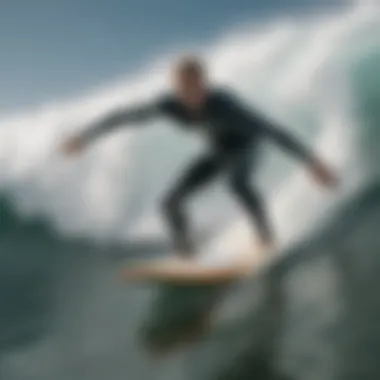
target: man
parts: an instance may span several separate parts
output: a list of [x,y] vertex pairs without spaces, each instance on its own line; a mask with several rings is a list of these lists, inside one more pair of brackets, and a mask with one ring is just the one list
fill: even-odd
[[259,113],[247,109],[227,91],[215,89],[208,83],[207,74],[201,62],[195,57],[186,57],[177,62],[173,71],[173,93],[163,96],[150,104],[134,108],[121,109],[108,115],[83,133],[68,140],[64,145],[64,151],[69,154],[78,152],[99,137],[121,125],[130,124],[135,125],[162,116],[166,116],[188,129],[202,131],[209,142],[209,151],[190,165],[170,192],[163,203],[163,209],[170,228],[176,253],[182,257],[189,257],[194,253],[195,247],[189,235],[189,228],[184,209],[185,203],[188,198],[212,180],[217,174],[224,172],[228,175],[230,187],[234,195],[240,202],[250,219],[256,225],[262,245],[268,248],[274,245],[274,236],[262,200],[250,183],[251,166],[258,143],[266,137],[286,149],[306,164],[317,181],[322,185],[331,186],[335,184],[335,177],[327,167],[291,135],[278,128]]

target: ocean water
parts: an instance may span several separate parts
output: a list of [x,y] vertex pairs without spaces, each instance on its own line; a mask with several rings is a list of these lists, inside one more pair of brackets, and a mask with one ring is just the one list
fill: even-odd
[[[167,234],[156,208],[165,190],[187,162],[203,148],[201,138],[177,132],[166,120],[140,130],[123,130],[97,144],[75,161],[64,159],[55,152],[59,142],[82,124],[121,104],[148,99],[165,86],[164,79],[171,57],[160,58],[145,71],[83,97],[0,118],[0,185],[2,189],[0,209],[0,294],[2,302],[0,317],[0,377],[7,380],[46,379],[222,379],[280,378],[287,376],[292,379],[378,379],[380,370],[376,360],[380,347],[376,290],[380,241],[378,235],[380,204],[378,159],[380,80],[380,9],[376,2],[362,1],[343,11],[311,17],[279,19],[234,31],[198,50],[207,57],[216,81],[233,86],[247,104],[259,105],[316,149],[341,174],[342,186],[335,194],[315,188],[302,167],[271,146],[263,154],[263,162],[253,180],[267,198],[281,244],[278,256],[257,278],[227,289],[209,288],[198,289],[127,286],[118,283],[117,271],[129,257],[160,254],[167,251]],[[231,253],[244,248],[249,240],[249,230],[243,216],[220,182],[191,205],[200,240],[200,257],[215,262],[234,259]],[[196,327],[199,317],[213,304],[217,311],[212,328],[184,350],[175,347],[173,354],[160,360],[148,354],[150,348],[179,341]]]

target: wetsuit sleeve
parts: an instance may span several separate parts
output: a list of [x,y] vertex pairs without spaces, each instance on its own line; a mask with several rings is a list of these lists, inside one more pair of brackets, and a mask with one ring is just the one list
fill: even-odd
[[223,104],[236,122],[240,122],[247,128],[252,128],[257,133],[270,139],[303,161],[309,161],[313,159],[312,152],[294,136],[289,132],[278,126],[261,113],[250,109],[244,106],[243,103],[227,92],[223,92],[221,96],[222,101],[221,104]]
[[129,124],[132,125],[148,121],[162,115],[165,111],[167,100],[165,99],[159,99],[148,104],[131,107],[118,109],[110,113],[93,124],[88,128],[85,131],[80,137],[87,143],[95,139],[115,130],[115,129]]
[[313,155],[310,149],[302,143],[291,133],[276,125],[263,116],[256,123],[261,133],[292,154],[303,161],[307,162],[311,162],[313,159]]

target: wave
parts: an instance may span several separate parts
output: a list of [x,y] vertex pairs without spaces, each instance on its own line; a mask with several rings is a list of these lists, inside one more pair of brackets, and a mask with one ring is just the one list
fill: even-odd
[[[320,378],[339,378],[361,372],[359,366],[375,360],[366,349],[376,332],[371,315],[377,316],[377,311],[360,314],[358,310],[376,306],[375,284],[379,191],[378,153],[379,91],[378,81],[380,8],[373,2],[360,2],[345,13],[300,20],[281,20],[272,24],[235,34],[203,49],[217,80],[235,87],[248,104],[255,103],[286,124],[310,144],[342,174],[343,187],[336,195],[324,194],[311,184],[304,172],[277,152],[268,153],[257,183],[267,197],[283,247],[277,265],[271,266],[266,275],[226,294],[217,324],[225,333],[214,332],[190,361],[196,379],[230,378],[230,366],[242,371],[241,378],[251,378],[256,369],[246,367],[247,361],[257,364],[257,358],[273,364],[267,355],[273,353],[273,343],[281,339],[280,367],[299,378],[310,373],[318,373]],[[33,374],[40,379],[61,378],[102,378],[128,373],[151,379],[156,368],[142,354],[134,338],[139,328],[143,329],[144,339],[159,339],[167,334],[175,341],[192,325],[194,314],[221,294],[218,290],[204,291],[201,297],[188,291],[184,298],[180,290],[123,288],[114,279],[122,259],[129,255],[167,250],[166,235],[155,208],[170,179],[203,146],[195,137],[183,136],[163,122],[142,131],[121,132],[97,145],[78,160],[67,161],[57,155],[55,149],[63,137],[78,130],[78,126],[121,104],[149,98],[161,89],[170,57],[154,63],[148,70],[98,92],[69,102],[46,105],[36,110],[0,118],[0,187],[2,191],[0,206],[0,296],[8,306],[0,316],[0,375],[10,380]],[[201,199],[194,210],[200,229],[212,226],[212,240],[202,245],[213,261],[247,244],[249,231],[238,210],[225,194],[221,185]],[[289,297],[286,303],[286,323],[282,320],[279,334],[270,319],[279,303],[260,302],[260,289],[265,289],[265,278],[280,279]],[[163,372],[165,378],[183,378],[180,362],[174,360]],[[333,374],[329,362],[331,358],[348,363]],[[364,349],[359,365],[354,365],[354,345]],[[336,256],[348,280],[344,280],[331,262]],[[334,308],[344,302],[344,316]],[[141,324],[148,316],[148,333]],[[334,330],[341,336],[335,344]],[[257,338],[258,330],[268,333]],[[343,325],[336,331],[334,321]],[[142,246],[150,238],[150,247]],[[226,224],[213,226],[219,220]],[[343,336],[350,340],[345,346]]]

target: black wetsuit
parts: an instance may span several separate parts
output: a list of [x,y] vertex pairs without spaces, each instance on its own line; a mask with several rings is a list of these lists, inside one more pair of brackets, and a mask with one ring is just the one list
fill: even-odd
[[272,233],[263,204],[259,196],[250,183],[251,165],[254,160],[254,152],[258,142],[264,138],[270,138],[303,160],[307,161],[311,159],[311,153],[292,136],[282,130],[277,128],[263,116],[246,108],[227,91],[221,90],[210,90],[202,109],[195,111],[185,107],[175,96],[165,96],[147,105],[133,108],[121,109],[111,114],[102,120],[84,134],[85,139],[91,139],[126,123],[133,123],[146,121],[161,116],[168,116],[180,125],[190,129],[198,129],[202,131],[209,141],[210,147],[209,151],[190,165],[170,192],[164,202],[164,211],[173,234],[175,248],[181,252],[191,252],[193,248],[188,232],[188,227],[184,210],[184,200],[207,183],[222,171],[227,171],[231,189],[257,226],[260,236],[264,241],[269,242],[273,239]]

